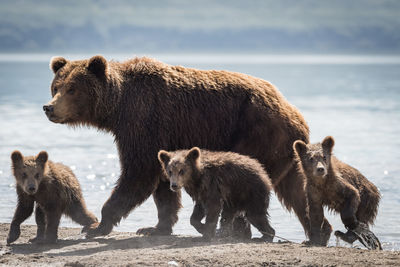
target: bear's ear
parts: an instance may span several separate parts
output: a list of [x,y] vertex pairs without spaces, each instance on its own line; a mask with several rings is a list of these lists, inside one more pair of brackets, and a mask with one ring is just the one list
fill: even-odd
[[17,150],[16,150],[12,152],[11,157],[13,166],[15,166],[21,163],[22,163],[23,159],[23,156],[21,152]]
[[189,160],[194,162],[195,161],[200,157],[200,153],[201,153],[199,148],[197,147],[192,147],[194,148],[190,149],[186,157]]
[[100,55],[96,55],[89,59],[87,69],[98,77],[100,78],[104,78],[106,76],[107,72],[107,61],[104,57]]
[[306,151],[307,148],[305,142],[304,142],[301,140],[296,140],[293,145],[293,150],[294,148],[295,153],[299,154],[297,155],[299,156],[303,155]]
[[36,157],[36,162],[44,165],[47,162],[48,158],[48,153],[45,151],[41,151]]
[[335,143],[334,138],[331,136],[327,136],[327,138],[326,136],[322,142],[322,145],[323,149],[327,151],[329,153],[331,153],[334,145]]
[[67,64],[67,60],[65,58],[61,57],[53,57],[50,62],[50,66],[51,70],[55,73],[61,68]]
[[165,167],[167,166],[169,162],[171,157],[169,153],[168,152],[164,150],[160,150],[158,153],[158,158],[161,164]]

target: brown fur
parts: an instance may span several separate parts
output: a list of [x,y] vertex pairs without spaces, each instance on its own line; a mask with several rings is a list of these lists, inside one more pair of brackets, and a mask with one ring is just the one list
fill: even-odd
[[[245,212],[246,217],[263,235],[263,240],[272,241],[275,231],[269,224],[267,211],[269,204],[271,185],[267,174],[261,165],[255,160],[245,156],[230,152],[211,152],[194,147],[190,150],[183,150],[172,152],[162,150],[157,154],[166,176],[170,183],[171,190],[176,191],[183,187],[196,203],[191,218],[191,224],[206,238],[214,237],[218,218],[222,209],[225,214],[222,229],[231,235],[234,217],[241,212]],[[205,224],[200,222],[206,216]]]
[[155,228],[140,229],[137,233],[152,234],[170,234],[177,219],[177,214],[180,207],[180,194],[170,191],[166,182],[161,181],[162,173],[156,157],[160,149],[171,150],[186,149],[195,146],[217,151],[233,151],[256,158],[266,167],[278,196],[287,208],[295,211],[307,232],[309,227],[306,209],[306,197],[303,191],[303,178],[293,163],[292,143],[298,139],[308,142],[309,131],[306,122],[298,110],[288,102],[272,84],[261,79],[238,73],[223,71],[207,71],[168,65],[148,58],[137,58],[120,63],[106,60],[99,55],[88,60],[70,61],[57,57],[50,62],[55,75],[51,88],[53,98],[44,108],[49,119],[54,122],[72,125],[89,125],[111,132],[114,136],[119,152],[121,167],[121,175],[114,190],[102,209],[102,221],[98,227],[90,231],[91,236],[108,234],[115,225],[134,208],[143,202],[152,194],[157,205],[159,222]]
[[334,144],[334,139],[329,136],[324,139],[322,143],[312,144],[306,144],[302,141],[296,141],[293,146],[298,156],[299,168],[304,172],[306,179],[305,188],[308,197],[311,228],[310,242],[320,244],[320,230],[324,216],[323,211],[323,206],[327,206],[330,209],[339,213],[343,222],[348,229],[352,230],[357,226],[359,221],[366,224],[372,224],[377,214],[380,197],[380,193],[376,187],[356,169],[342,162],[332,155],[332,151]]
[[87,228],[92,224],[97,222],[97,218],[90,212],[86,208],[79,183],[72,171],[66,166],[60,163],[54,163],[48,160],[47,152],[43,151],[39,153],[36,157],[31,156],[25,157],[18,151],[12,152],[12,170],[16,180],[16,189],[18,197],[18,204],[11,225],[7,243],[11,243],[18,239],[20,232],[20,224],[28,218],[32,213],[36,201],[35,217],[38,228],[36,238],[29,240],[32,242],[51,243],[56,241],[59,222],[62,214],[69,216],[74,221]]

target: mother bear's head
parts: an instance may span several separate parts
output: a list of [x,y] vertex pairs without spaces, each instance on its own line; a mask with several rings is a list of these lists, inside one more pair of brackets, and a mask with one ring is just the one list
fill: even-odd
[[62,57],[53,57],[50,63],[50,69],[54,72],[55,76],[51,85],[51,92],[52,98],[43,108],[49,120],[55,123],[63,123],[71,125],[96,125],[98,120],[96,113],[97,111],[99,102],[102,97],[100,95],[107,86],[107,80],[108,64],[105,58],[101,56],[95,56],[89,59],[73,61],[69,61]]

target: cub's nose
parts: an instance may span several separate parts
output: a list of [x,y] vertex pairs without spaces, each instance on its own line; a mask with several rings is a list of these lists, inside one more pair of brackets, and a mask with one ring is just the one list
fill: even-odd
[[44,104],[43,109],[45,112],[46,113],[53,113],[54,109],[52,105],[45,105]]
[[35,186],[29,186],[28,189],[30,192],[34,192],[35,190]]
[[170,185],[171,189],[174,191],[178,189],[178,185],[174,183]]
[[322,167],[318,167],[317,170],[318,173],[324,173],[325,169]]

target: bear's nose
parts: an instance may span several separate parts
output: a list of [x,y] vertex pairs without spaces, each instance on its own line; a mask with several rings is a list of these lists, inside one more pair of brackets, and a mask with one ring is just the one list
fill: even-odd
[[171,189],[175,190],[178,189],[178,185],[174,183],[173,183],[170,185]]
[[35,186],[29,186],[28,190],[31,192],[34,192],[35,190]]
[[44,104],[43,109],[46,113],[52,113],[53,111],[54,110],[52,105],[45,105]]
[[318,167],[317,170],[317,172],[322,173],[323,173],[325,169],[322,167]]

